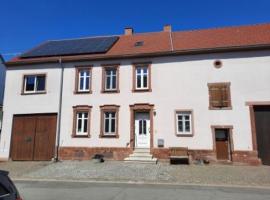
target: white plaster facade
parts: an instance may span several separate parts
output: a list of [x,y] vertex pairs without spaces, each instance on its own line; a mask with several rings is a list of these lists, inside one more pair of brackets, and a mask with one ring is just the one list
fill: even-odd
[[[154,104],[155,115],[153,121],[154,132],[153,137],[154,147],[157,147],[157,139],[164,139],[165,147],[187,147],[191,149],[200,149],[209,150],[213,149],[213,141],[211,129],[211,125],[233,125],[234,150],[252,151],[252,139],[249,108],[245,103],[249,101],[270,101],[270,51],[253,51],[249,52],[242,52],[176,56],[172,57],[159,57],[153,58],[87,62],[64,63],[64,73],[63,96],[60,142],[60,147],[126,147],[130,140],[130,112],[129,105],[137,103],[149,103]],[[61,72],[60,65],[56,64],[41,64],[7,68],[4,104],[4,117],[0,145],[0,158],[5,160],[9,158],[13,114],[52,113],[58,113],[60,86],[60,76]],[[119,105],[119,138],[99,138],[100,130],[100,105],[113,104]],[[232,110],[209,110],[209,100],[207,83],[214,83],[217,82],[230,82]],[[73,109],[74,105],[92,105],[90,138],[72,138]],[[132,62],[152,62],[151,68],[152,92],[132,93]],[[102,71],[101,64],[113,64],[120,63],[120,78],[119,85],[120,93],[105,94],[101,93]],[[29,95],[21,95],[22,85],[22,78],[24,74],[41,73],[47,73],[47,94]],[[194,116],[194,137],[176,137],[175,132],[175,117],[173,112],[177,109],[192,109]],[[93,64],[92,75],[92,94],[74,94],[75,84],[75,66]],[[222,60],[223,66],[219,69],[215,68],[212,63],[216,60]]]

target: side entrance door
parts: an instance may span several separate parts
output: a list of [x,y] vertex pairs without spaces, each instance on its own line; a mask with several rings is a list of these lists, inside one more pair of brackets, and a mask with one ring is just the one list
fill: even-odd
[[56,130],[56,114],[43,114],[41,115],[15,115],[13,118],[12,139],[11,146],[11,156],[12,160],[23,160],[27,161],[36,160],[36,161],[41,160],[51,160],[54,155],[55,144]]
[[149,113],[135,113],[135,147],[140,148],[150,148],[150,117]]
[[217,160],[230,160],[230,152],[229,133],[229,129],[215,129],[215,136],[216,148],[216,152]]

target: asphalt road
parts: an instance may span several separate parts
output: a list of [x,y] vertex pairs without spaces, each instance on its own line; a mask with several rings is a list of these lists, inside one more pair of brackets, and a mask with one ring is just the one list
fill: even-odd
[[68,182],[33,182],[17,181],[15,184],[22,195],[24,200],[60,200],[58,199],[68,200],[140,200],[208,200],[212,199],[217,200],[270,200],[270,189],[247,188],[223,187],[197,186],[183,186],[161,185],[135,184],[101,183],[90,183]]

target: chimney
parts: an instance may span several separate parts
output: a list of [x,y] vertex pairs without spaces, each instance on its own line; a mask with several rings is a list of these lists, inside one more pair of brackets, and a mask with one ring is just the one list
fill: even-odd
[[125,30],[125,35],[133,35],[133,28],[129,27],[126,27]]
[[172,29],[171,25],[167,24],[165,26],[164,24],[163,31],[166,32],[171,32],[172,30]]

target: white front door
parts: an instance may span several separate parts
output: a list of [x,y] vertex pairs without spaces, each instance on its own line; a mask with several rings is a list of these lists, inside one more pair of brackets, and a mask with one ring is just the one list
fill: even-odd
[[136,146],[134,147],[141,148],[150,148],[150,118],[149,113],[135,113],[135,142]]

